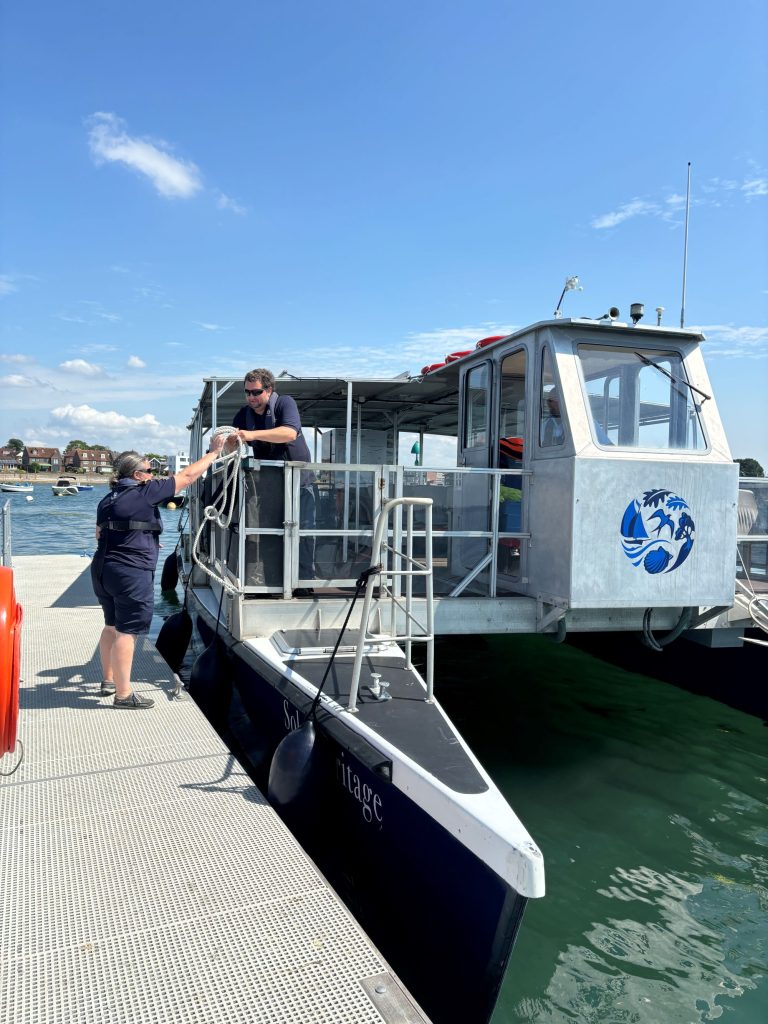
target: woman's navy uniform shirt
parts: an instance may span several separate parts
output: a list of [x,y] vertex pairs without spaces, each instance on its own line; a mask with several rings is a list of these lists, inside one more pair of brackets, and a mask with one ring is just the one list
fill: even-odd
[[159,525],[160,530],[115,530],[103,527],[100,534],[99,548],[109,562],[139,569],[155,570],[159,553],[159,535],[162,530],[162,522],[157,505],[175,496],[176,484],[173,476],[161,479],[153,479],[141,484],[131,479],[121,479],[114,490],[99,502],[97,513],[97,523],[129,521],[144,522]]

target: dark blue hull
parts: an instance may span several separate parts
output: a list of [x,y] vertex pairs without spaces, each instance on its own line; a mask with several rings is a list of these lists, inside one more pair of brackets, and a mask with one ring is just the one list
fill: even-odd
[[[435,1024],[484,1024],[490,1018],[527,901],[391,782],[391,765],[387,758],[330,715],[320,716],[309,781],[296,804],[279,810],[286,823]],[[238,656],[236,647],[227,658],[231,684],[192,694],[239,754],[258,786],[266,793],[272,756],[279,742],[306,719],[308,697],[266,663],[258,668]],[[198,622],[204,641],[213,635],[203,622]]]

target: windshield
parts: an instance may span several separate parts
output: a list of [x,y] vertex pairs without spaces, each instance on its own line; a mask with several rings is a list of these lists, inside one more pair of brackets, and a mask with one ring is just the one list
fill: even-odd
[[697,394],[688,383],[681,353],[673,351],[663,352],[645,349],[611,349],[604,346],[582,344],[577,348],[591,416],[593,436],[597,444],[652,449],[703,450],[707,447],[696,402],[701,400],[701,393]]

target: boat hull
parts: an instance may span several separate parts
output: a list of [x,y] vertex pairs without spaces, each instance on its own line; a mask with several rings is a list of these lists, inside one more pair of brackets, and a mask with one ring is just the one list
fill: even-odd
[[[484,1024],[490,1018],[527,901],[391,781],[392,765],[385,754],[329,713],[320,711],[307,785],[295,803],[277,810],[435,1024],[460,1020],[465,1024]],[[304,722],[310,705],[308,695],[242,644],[235,644],[228,651],[229,683],[204,696],[201,705],[247,766],[258,786],[266,792],[274,750],[284,737]],[[207,620],[198,616],[196,624],[204,642],[210,643],[214,635]]]

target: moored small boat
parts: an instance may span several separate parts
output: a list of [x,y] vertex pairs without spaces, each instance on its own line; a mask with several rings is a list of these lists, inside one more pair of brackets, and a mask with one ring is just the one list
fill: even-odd
[[27,494],[33,492],[33,485],[24,483],[20,483],[16,484],[12,483],[4,483],[0,485],[0,491],[8,493],[14,493]]
[[52,485],[52,491],[55,496],[77,495],[79,493],[76,481],[74,477],[65,476],[59,478],[56,483]]

